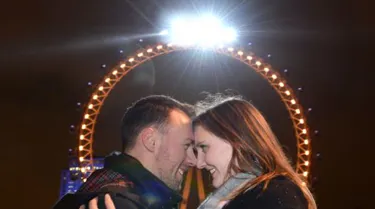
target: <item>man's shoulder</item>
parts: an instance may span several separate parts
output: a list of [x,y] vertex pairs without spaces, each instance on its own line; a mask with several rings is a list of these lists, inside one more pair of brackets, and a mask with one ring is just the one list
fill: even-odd
[[116,187],[121,188],[125,188],[128,190],[133,190],[134,188],[134,183],[129,179],[127,175],[123,174],[121,174],[110,169],[100,169],[91,174],[87,180],[81,187],[77,192],[98,192],[106,189],[107,188],[114,188]]
[[123,208],[144,208],[140,197],[137,193],[137,190],[133,182],[125,175],[114,171],[110,169],[99,169],[92,173],[87,180],[80,188],[76,193],[72,194],[67,194],[55,205],[54,209],[58,209],[62,208],[67,209],[73,209],[77,208],[83,204],[87,204],[92,198],[96,197],[100,197],[106,194],[110,194],[113,199],[116,206],[120,206]]

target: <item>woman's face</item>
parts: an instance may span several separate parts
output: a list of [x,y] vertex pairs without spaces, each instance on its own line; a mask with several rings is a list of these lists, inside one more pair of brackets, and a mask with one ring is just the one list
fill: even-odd
[[211,174],[213,180],[212,185],[216,188],[220,187],[229,177],[228,173],[228,169],[230,161],[232,157],[233,147],[223,139],[220,138],[214,135],[200,126],[197,127],[194,133],[195,141],[195,145],[197,149],[197,167],[200,169],[204,169],[208,170]]

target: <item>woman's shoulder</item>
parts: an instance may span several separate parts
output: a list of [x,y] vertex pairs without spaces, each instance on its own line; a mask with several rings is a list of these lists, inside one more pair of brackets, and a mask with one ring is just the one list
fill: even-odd
[[299,186],[298,186],[292,181],[288,177],[282,176],[277,176],[269,181],[269,182],[265,190],[264,188],[264,183],[259,184],[258,186],[239,195],[229,202],[226,209],[237,208],[262,208],[266,209],[271,208],[281,208],[302,209],[306,209],[308,204]]

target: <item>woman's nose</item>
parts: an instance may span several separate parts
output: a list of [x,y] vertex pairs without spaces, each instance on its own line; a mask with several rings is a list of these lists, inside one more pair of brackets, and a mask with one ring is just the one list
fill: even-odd
[[192,149],[190,150],[188,150],[185,161],[186,162],[186,166],[187,165],[190,167],[196,166],[197,162],[197,159]]
[[206,163],[204,159],[204,155],[203,157],[202,154],[198,153],[197,161],[196,165],[198,169],[202,169],[206,167]]

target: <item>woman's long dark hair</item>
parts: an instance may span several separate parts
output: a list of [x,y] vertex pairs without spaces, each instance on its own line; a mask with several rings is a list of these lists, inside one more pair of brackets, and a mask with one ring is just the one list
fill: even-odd
[[287,176],[290,179],[301,189],[308,203],[310,209],[316,209],[317,207],[313,196],[306,185],[304,185],[301,177],[293,169],[283,151],[277,139],[266,120],[259,111],[250,103],[239,97],[225,97],[218,95],[211,95],[205,100],[197,103],[198,116],[193,121],[193,128],[200,126],[220,138],[227,141],[233,148],[233,154],[228,169],[228,173],[250,172],[257,174],[257,178],[243,186],[229,197],[231,199],[241,193],[253,188],[261,183],[265,183],[265,189],[271,179],[279,175]]

